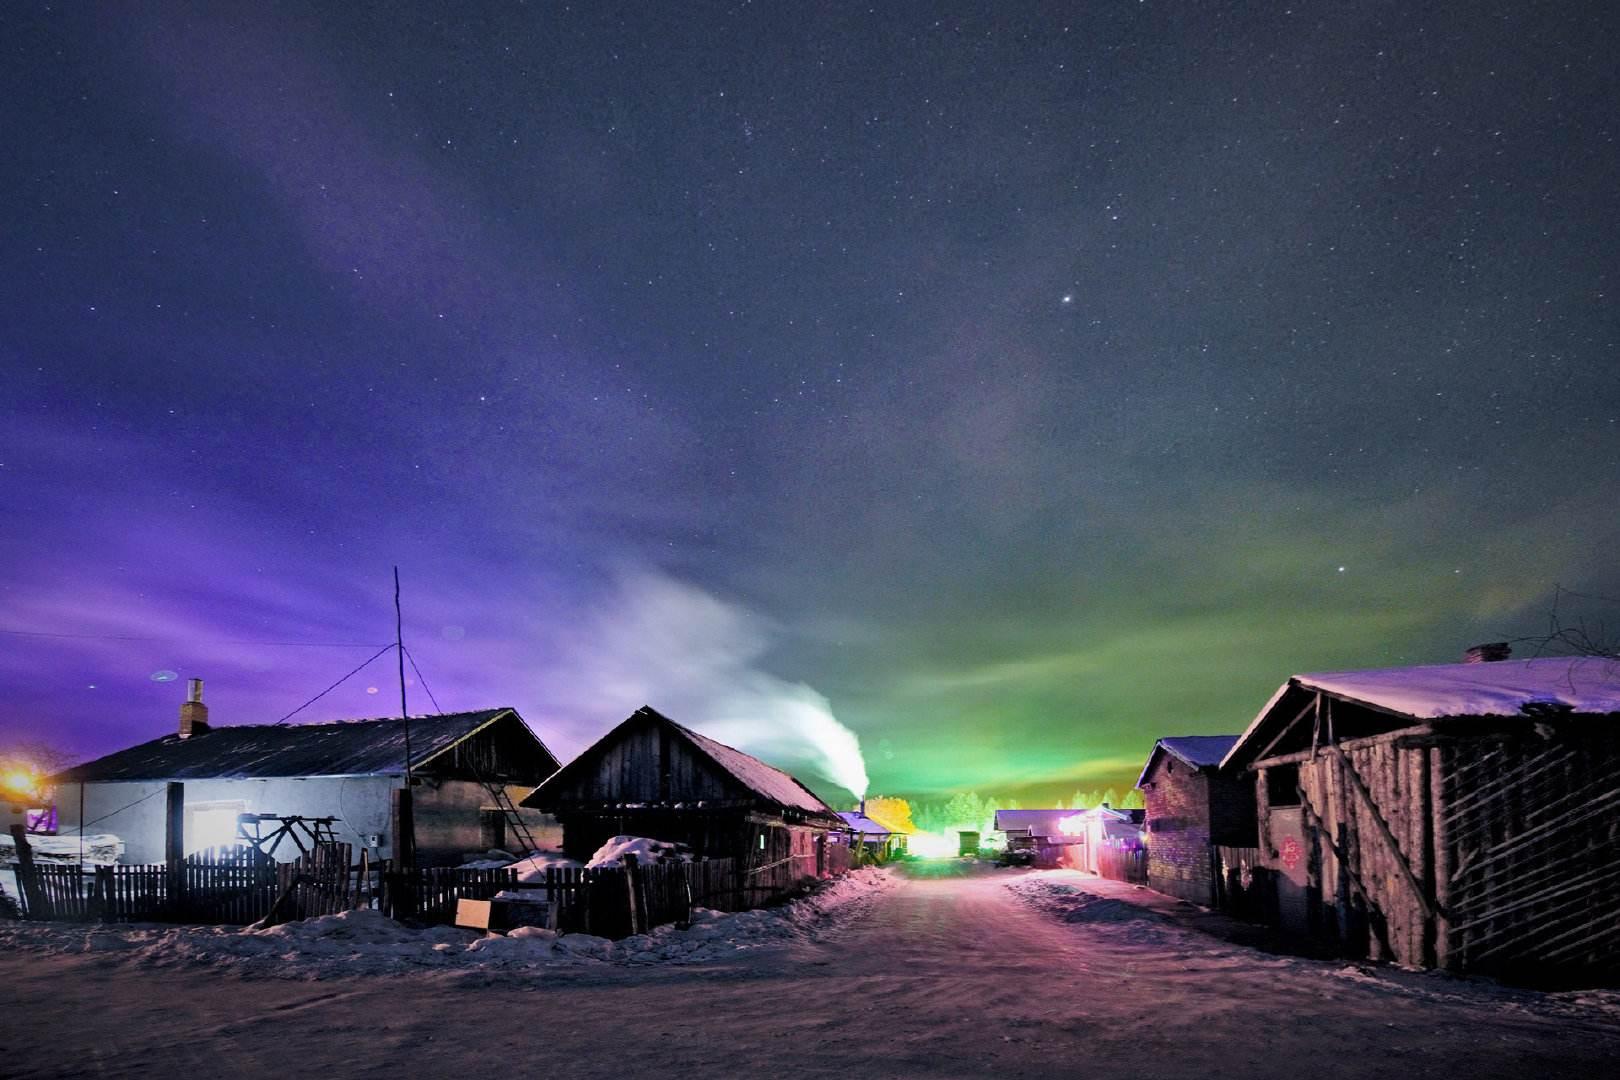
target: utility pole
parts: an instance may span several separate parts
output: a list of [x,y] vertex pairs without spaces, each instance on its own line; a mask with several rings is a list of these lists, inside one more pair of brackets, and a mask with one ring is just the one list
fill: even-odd
[[399,570],[394,566],[394,599],[396,611],[396,648],[401,706],[401,714],[404,730],[405,752],[405,773],[408,786],[412,780],[412,756],[406,695],[405,672],[405,658],[402,637],[402,624]]
[[[394,571],[396,622],[396,649],[398,664],[401,710],[405,747],[405,781],[403,787],[395,792],[392,817],[394,830],[393,856],[396,870],[411,871],[415,863],[415,846],[413,792],[413,767],[404,671],[404,655],[400,598],[399,572],[396,565]],[[400,898],[403,903],[396,906],[396,918],[415,914],[414,877],[402,876],[399,880],[403,882],[409,881]]]

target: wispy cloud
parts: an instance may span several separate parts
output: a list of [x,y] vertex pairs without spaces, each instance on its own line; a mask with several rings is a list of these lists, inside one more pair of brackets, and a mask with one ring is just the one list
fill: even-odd
[[620,718],[646,703],[699,731],[783,767],[808,770],[859,797],[866,792],[868,778],[857,735],[835,717],[828,699],[806,684],[785,679],[765,669],[762,660],[779,633],[771,622],[741,605],[661,573],[641,569],[627,571],[587,617],[569,629],[567,646],[545,672],[542,693],[559,711],[574,715],[594,713]]

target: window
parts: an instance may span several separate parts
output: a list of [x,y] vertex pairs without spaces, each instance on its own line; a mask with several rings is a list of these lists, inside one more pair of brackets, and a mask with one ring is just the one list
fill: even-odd
[[1299,770],[1297,764],[1288,764],[1265,769],[1268,804],[1273,807],[1300,806],[1299,783]]

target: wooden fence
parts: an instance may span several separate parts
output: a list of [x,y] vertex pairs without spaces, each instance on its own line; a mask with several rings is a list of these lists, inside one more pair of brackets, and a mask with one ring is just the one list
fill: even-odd
[[524,889],[555,904],[555,928],[567,932],[583,932],[611,938],[623,937],[664,924],[689,922],[693,908],[702,907],[725,911],[739,910],[740,898],[746,893],[738,881],[733,860],[721,859],[597,868],[547,868],[545,881]]
[[1250,921],[1276,923],[1276,898],[1274,873],[1261,865],[1259,848],[1211,845],[1211,869],[1216,907],[1228,914]]
[[86,867],[40,864],[17,868],[24,917],[43,920],[122,922],[163,921],[239,924],[254,922],[267,912],[276,894],[275,865],[250,848],[229,848],[193,854],[180,864],[174,880],[167,865],[106,865]]
[[517,887],[517,872],[510,869],[420,868],[406,873],[385,864],[378,876],[377,907],[384,914],[392,918],[434,923],[454,922],[457,904],[460,899],[488,900],[501,891]]
[[1128,844],[1110,839],[1097,848],[1098,874],[1103,877],[1139,885],[1148,885],[1147,861],[1148,851],[1139,844]]
[[222,849],[188,857],[175,890],[167,865],[119,865],[88,868],[38,865],[18,870],[26,919],[123,922],[185,922],[240,925],[315,917],[370,906],[393,918],[430,923],[453,923],[459,899],[489,899],[506,890],[525,891],[553,904],[555,929],[618,938],[666,924],[690,921],[694,907],[736,912],[785,895],[790,874],[768,865],[763,874],[739,871],[734,859],[717,859],[597,868],[548,868],[544,882],[520,885],[512,869],[418,868],[407,873],[388,864],[350,866],[348,844],[323,845],[292,863],[275,863],[250,848]]

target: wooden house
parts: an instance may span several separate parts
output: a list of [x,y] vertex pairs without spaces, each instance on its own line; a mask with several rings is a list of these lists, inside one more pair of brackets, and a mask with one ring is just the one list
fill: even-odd
[[1254,848],[1256,841],[1255,803],[1252,776],[1245,773],[1222,773],[1217,766],[1238,740],[1235,735],[1164,737],[1155,743],[1136,785],[1144,794],[1148,885],[1157,891],[1206,906],[1215,906],[1219,899],[1216,847]]
[[[71,767],[52,778],[61,834],[74,834],[80,827],[124,841],[124,862],[155,863],[165,858],[170,782],[181,784],[184,852],[237,843],[240,818],[246,816],[261,835],[280,827],[284,818],[320,823],[330,838],[368,850],[373,859],[394,857],[394,792],[405,787],[406,724],[398,718],[303,724],[209,725],[199,680],[193,680],[191,697],[181,708],[180,731]],[[457,864],[465,854],[514,844],[518,820],[538,846],[552,846],[559,837],[556,822],[538,813],[518,813],[513,802],[558,769],[557,760],[513,708],[410,717],[416,862],[421,865]],[[285,862],[299,856],[297,842],[277,843],[272,856]]]
[[1620,662],[1596,658],[1541,658],[1293,676],[1276,693],[1222,761],[1222,768],[1254,774],[1261,860],[1276,877],[1280,918],[1286,926],[1336,936],[1347,949],[1401,962],[1556,983],[1612,982],[1620,971]]
[[828,856],[829,839],[846,836],[844,820],[829,806],[791,775],[679,724],[648,707],[642,707],[522,800],[522,805],[552,813],[563,827],[563,852],[583,861],[615,835],[631,835],[686,844],[700,856],[735,859],[751,889],[768,894],[838,870]]

